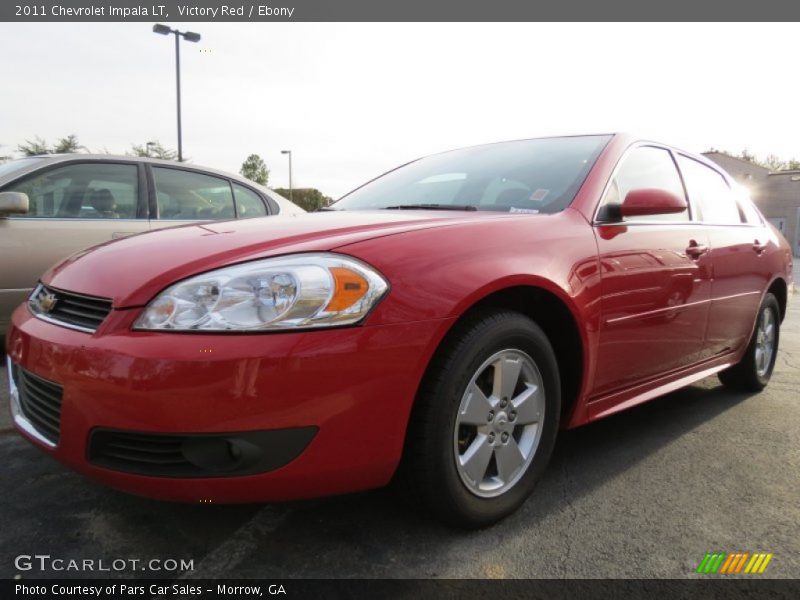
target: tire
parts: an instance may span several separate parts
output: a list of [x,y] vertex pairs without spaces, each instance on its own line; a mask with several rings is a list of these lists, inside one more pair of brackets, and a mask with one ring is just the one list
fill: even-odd
[[723,384],[733,389],[744,391],[757,392],[762,390],[768,383],[773,371],[778,351],[780,328],[780,308],[776,298],[772,293],[767,293],[759,309],[753,333],[743,357],[740,362],[719,373],[718,377]]
[[528,317],[515,312],[497,310],[466,321],[444,341],[429,368],[412,412],[403,459],[396,480],[406,496],[424,507],[446,523],[463,528],[478,528],[491,525],[515,511],[530,495],[550,459],[560,421],[560,389],[558,365],[551,344],[540,327]]

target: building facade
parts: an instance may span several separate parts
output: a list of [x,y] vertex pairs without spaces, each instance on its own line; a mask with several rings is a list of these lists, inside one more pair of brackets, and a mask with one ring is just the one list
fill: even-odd
[[708,152],[704,155],[722,167],[738,182],[749,189],[752,199],[767,219],[781,232],[791,245],[795,256],[800,256],[800,170],[773,171],[745,160],[720,152]]

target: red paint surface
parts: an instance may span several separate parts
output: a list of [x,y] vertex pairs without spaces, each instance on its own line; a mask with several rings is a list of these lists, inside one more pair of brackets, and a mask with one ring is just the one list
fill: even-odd
[[[631,139],[616,135],[601,155],[569,209],[554,215],[390,211],[313,214],[292,219],[261,219],[176,228],[123,239],[72,257],[46,274],[42,281],[59,289],[112,298],[115,309],[94,335],[77,332],[34,319],[24,305],[15,311],[7,340],[9,357],[23,367],[64,387],[61,444],[48,452],[74,469],[119,488],[154,497],[187,501],[210,498],[217,502],[291,499],[366,489],[387,484],[400,460],[409,413],[427,365],[447,331],[466,310],[491,293],[520,285],[543,288],[565,305],[576,322],[582,342],[583,366],[579,395],[563,426],[573,427],[640,402],[737,361],[749,336],[760,299],[774,280],[789,277],[791,259],[786,242],[769,227],[687,225],[592,225],[591,220],[608,178]],[[133,332],[130,327],[144,305],[169,284],[201,272],[242,261],[306,251],[333,251],[357,257],[380,270],[392,289],[361,326],[331,330],[240,335]],[[319,426],[319,433],[300,457],[278,470],[256,476],[177,480],[123,474],[91,466],[86,459],[87,435],[94,426],[157,432],[218,432]],[[693,259],[685,250],[693,243],[709,246],[709,252]],[[767,247],[756,253],[754,239]]]

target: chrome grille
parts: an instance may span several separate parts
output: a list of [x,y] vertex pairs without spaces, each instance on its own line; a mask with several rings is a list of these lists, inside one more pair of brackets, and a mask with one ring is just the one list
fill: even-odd
[[31,296],[29,303],[30,308],[35,315],[45,320],[83,331],[94,332],[108,315],[111,310],[112,303],[110,299],[82,295],[55,289],[40,284]]

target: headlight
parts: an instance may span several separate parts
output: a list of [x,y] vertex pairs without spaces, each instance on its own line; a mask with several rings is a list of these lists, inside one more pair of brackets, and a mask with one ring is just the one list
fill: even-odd
[[215,331],[220,330],[253,331],[335,326],[353,324],[362,319],[387,291],[389,285],[377,272],[357,260],[333,254],[303,254],[262,260],[224,268],[193,277],[171,286],[151,301],[134,325],[134,329],[147,330]]

